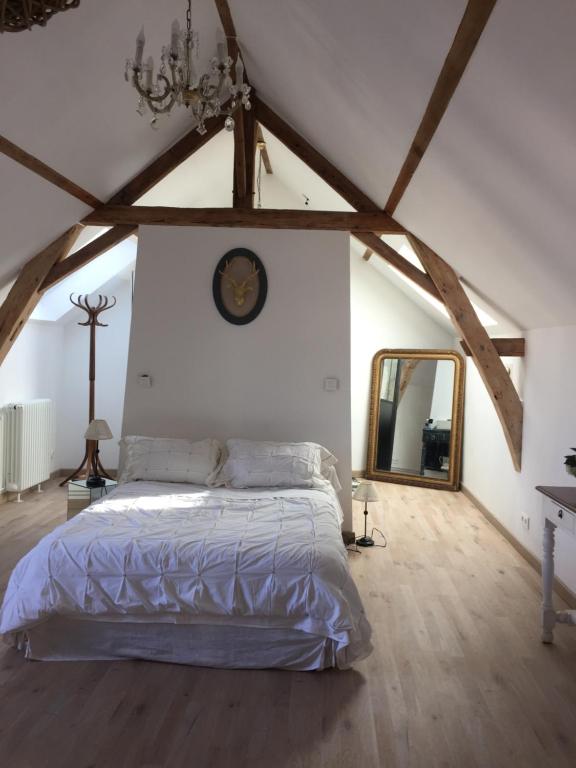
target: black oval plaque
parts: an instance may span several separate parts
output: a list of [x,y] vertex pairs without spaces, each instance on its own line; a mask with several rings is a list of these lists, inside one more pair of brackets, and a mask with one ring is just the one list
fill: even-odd
[[241,325],[251,323],[260,313],[267,298],[267,277],[265,268],[258,256],[248,249],[242,248],[237,248],[229,251],[220,259],[214,273],[213,280],[213,295],[216,306],[223,318],[232,324]]

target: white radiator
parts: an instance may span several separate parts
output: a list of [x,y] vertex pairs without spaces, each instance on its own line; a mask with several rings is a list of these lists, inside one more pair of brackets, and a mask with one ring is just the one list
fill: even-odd
[[49,479],[55,447],[54,412],[52,400],[40,399],[27,402],[8,404],[2,409],[4,426],[4,468],[5,490],[18,493]]

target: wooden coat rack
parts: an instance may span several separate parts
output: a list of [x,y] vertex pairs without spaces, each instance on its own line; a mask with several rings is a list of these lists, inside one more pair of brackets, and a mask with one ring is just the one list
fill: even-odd
[[[110,302],[107,296],[98,295],[98,303],[94,307],[90,304],[88,295],[78,295],[78,300],[73,299],[74,294],[70,294],[70,302],[87,313],[88,317],[86,321],[77,323],[82,326],[90,326],[89,377],[89,410],[88,425],[95,419],[95,387],[96,365],[95,355],[96,343],[96,326],[108,327],[98,320],[99,316],[105,311],[116,305],[116,298],[112,297]],[[79,467],[59,484],[62,486],[72,480],[83,477],[88,475],[93,462],[93,456],[97,449],[97,441],[87,440],[84,457]],[[112,479],[102,466],[98,455],[96,455],[96,463],[100,476]]]

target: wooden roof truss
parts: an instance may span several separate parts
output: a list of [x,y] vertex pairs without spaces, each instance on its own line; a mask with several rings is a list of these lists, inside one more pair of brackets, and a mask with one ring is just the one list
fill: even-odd
[[[234,134],[234,174],[233,205],[232,209],[194,209],[133,206],[134,202],[207,142],[223,128],[223,119],[212,119],[205,135],[201,136],[193,129],[143,170],[102,206],[93,196],[9,142],[0,138],[0,151],[93,207],[93,212],[49,245],[25,265],[0,310],[0,365],[45,290],[134,233],[139,224],[164,224],[190,226],[234,226],[312,229],[339,229],[349,231],[366,246],[365,259],[373,251],[435,298],[443,302],[467,352],[474,360],[494,405],[503,429],[514,465],[518,471],[521,465],[523,406],[500,355],[524,355],[524,339],[490,339],[452,267],[392,216],[439,124],[493,9],[496,0],[470,0],[417,132],[384,211],[255,94],[253,111],[238,113]],[[254,185],[257,145],[261,136],[261,126],[270,131],[356,210],[352,213],[305,210],[292,211],[254,209]],[[383,233],[405,234],[425,269],[421,271],[380,238]],[[111,229],[72,255],[68,255],[82,227],[87,224],[112,225]],[[227,0],[215,0],[230,49],[239,50],[234,26]]]

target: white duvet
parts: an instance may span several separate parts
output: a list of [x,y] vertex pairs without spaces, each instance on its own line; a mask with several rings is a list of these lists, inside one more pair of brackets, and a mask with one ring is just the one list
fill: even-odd
[[349,570],[340,531],[341,511],[334,492],[327,482],[325,489],[212,489],[190,485],[141,481],[126,484],[49,534],[17,564],[10,579],[0,615],[0,632],[8,642],[13,642],[19,633],[55,616],[111,621],[195,623],[259,627],[288,627],[335,640],[340,667],[369,654],[371,630]]

